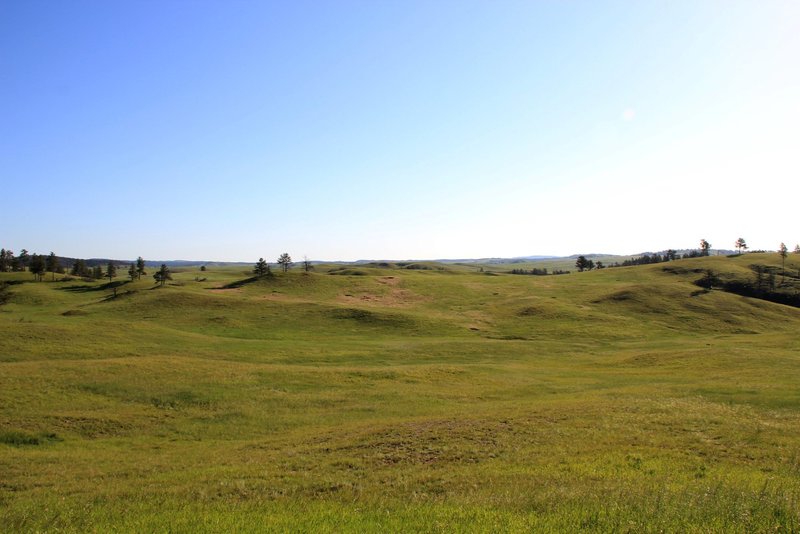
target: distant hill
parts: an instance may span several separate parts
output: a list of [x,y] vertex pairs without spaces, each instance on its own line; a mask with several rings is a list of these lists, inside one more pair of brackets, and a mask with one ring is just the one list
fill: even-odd
[[[448,264],[464,264],[487,265],[520,264],[538,262],[563,262],[576,259],[580,256],[595,260],[599,259],[607,263],[638,257],[645,255],[663,254],[667,251],[643,252],[637,254],[621,255],[602,253],[581,253],[568,256],[534,255],[506,258],[499,257],[422,260],[402,260],[408,263],[415,263],[422,262]],[[255,262],[233,262],[206,260],[145,260],[146,266],[152,268],[165,264],[169,267],[176,268],[207,266],[208,267],[237,266],[248,266]],[[399,260],[374,260],[363,259],[352,261],[331,260],[331,261],[313,260],[309,262],[315,265],[324,264],[353,265],[388,263],[395,263]],[[88,258],[84,260],[89,268],[97,265],[105,266],[112,261],[118,266],[135,263],[135,259]],[[59,264],[68,271],[78,258],[63,256],[58,256]],[[721,249],[712,249],[710,256],[719,256],[737,254],[735,250]],[[680,256],[697,249],[675,249]]]

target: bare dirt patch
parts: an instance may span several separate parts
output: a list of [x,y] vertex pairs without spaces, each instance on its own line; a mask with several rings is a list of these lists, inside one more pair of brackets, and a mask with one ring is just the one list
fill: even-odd
[[408,307],[424,300],[426,298],[409,290],[401,288],[401,280],[394,276],[384,276],[375,279],[377,283],[383,286],[384,290],[380,292],[357,292],[347,293],[337,298],[338,302],[351,303],[358,302],[364,304],[373,304],[378,306],[391,307]]

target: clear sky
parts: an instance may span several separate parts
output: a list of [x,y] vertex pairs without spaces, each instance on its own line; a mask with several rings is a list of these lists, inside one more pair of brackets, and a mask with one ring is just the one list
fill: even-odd
[[137,2],[4,0],[0,7],[0,246],[84,257],[251,261],[284,253],[316,259],[417,259],[588,253],[625,253],[693,247],[704,237],[716,248],[731,248],[740,236],[753,248],[775,249],[782,240],[792,249],[800,236],[800,1],[784,1],[429,1],[143,1]]

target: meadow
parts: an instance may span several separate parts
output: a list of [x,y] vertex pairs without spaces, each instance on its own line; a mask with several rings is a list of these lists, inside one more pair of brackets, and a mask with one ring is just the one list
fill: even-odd
[[[151,276],[122,284],[122,268],[115,299],[107,282],[59,278],[35,283],[30,273],[1,273],[6,302],[0,306],[0,530],[8,532],[243,532],[288,531],[331,532],[663,531],[730,532],[800,531],[800,309],[694,285],[708,268],[726,278],[752,278],[751,264],[780,265],[778,254],[744,254],[552,276],[523,276],[455,264],[319,266],[307,274],[298,268],[255,280],[244,268],[181,269],[165,287],[154,286]],[[797,284],[800,256],[788,256],[788,283]]]

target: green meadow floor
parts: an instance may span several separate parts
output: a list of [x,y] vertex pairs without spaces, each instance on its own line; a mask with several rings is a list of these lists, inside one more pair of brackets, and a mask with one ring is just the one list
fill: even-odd
[[[116,299],[103,282],[32,280],[30,273],[0,274],[0,281],[25,281],[7,286],[8,301],[0,307],[0,531],[106,532],[289,531],[329,532],[666,531],[729,532],[800,531],[800,309],[713,290],[705,293],[693,284],[707,268],[745,278],[752,262],[780,264],[768,255],[706,258],[656,265],[542,277],[481,273],[463,268],[416,270],[375,267],[287,274],[221,289],[251,276],[240,269],[185,270],[163,289],[153,286],[151,277],[119,286]],[[786,266],[797,272],[800,262],[792,255]]]

